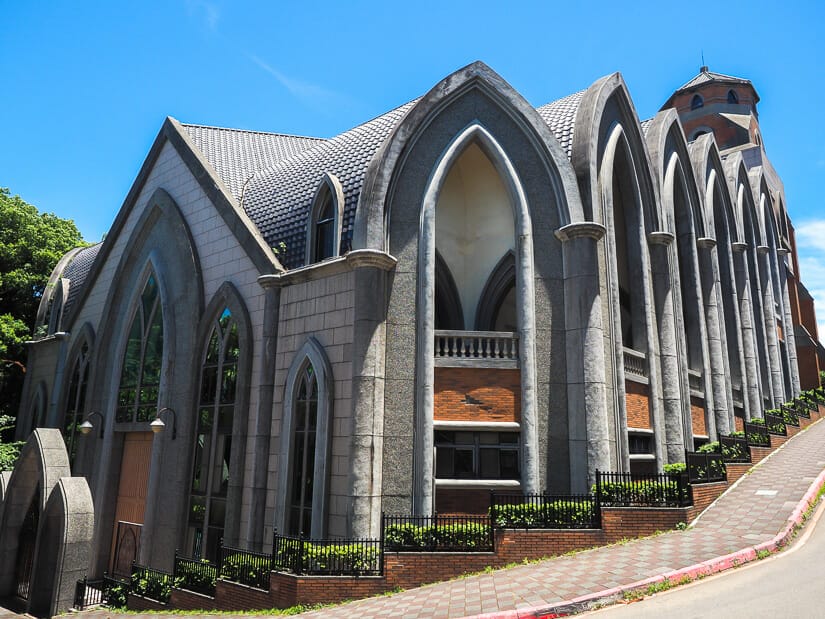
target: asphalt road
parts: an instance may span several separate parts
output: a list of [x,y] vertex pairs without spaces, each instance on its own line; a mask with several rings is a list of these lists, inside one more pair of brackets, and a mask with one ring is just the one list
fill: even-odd
[[646,618],[686,619],[709,618],[740,619],[763,617],[805,619],[811,618],[825,619],[825,518],[821,517],[825,509],[825,503],[821,503],[814,516],[793,546],[771,558],[760,561],[650,597],[638,602],[617,605],[581,615],[595,619]]

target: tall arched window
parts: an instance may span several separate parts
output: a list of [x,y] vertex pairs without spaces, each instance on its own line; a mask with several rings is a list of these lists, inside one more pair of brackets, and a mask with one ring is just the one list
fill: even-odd
[[289,505],[287,519],[287,533],[293,535],[307,535],[311,534],[313,498],[313,491],[315,483],[315,455],[317,438],[318,406],[318,390],[317,379],[312,363],[307,363],[301,371],[293,411],[293,434],[291,464],[291,477],[289,491]]
[[202,365],[194,456],[194,466],[191,489],[187,543],[194,557],[203,557],[212,560],[216,559],[226,520],[233,424],[236,399],[238,365],[240,352],[237,323],[228,308],[221,313],[212,329]]
[[151,274],[146,282],[131,324],[122,369],[116,417],[116,422],[148,421],[154,417],[157,407],[162,361],[163,337],[163,324],[159,290],[155,276]]
[[63,429],[64,439],[71,464],[73,465],[77,449],[77,431],[82,419],[84,410],[89,370],[89,348],[88,343],[84,341],[76,360],[72,372],[64,416]]

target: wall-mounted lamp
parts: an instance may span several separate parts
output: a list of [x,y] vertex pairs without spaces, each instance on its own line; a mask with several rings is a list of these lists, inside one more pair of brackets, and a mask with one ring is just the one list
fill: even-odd
[[80,431],[83,435],[87,435],[91,432],[94,427],[90,420],[92,417],[96,416],[100,418],[100,425],[99,438],[103,439],[104,433],[104,429],[105,421],[103,415],[100,413],[95,411],[89,413],[86,418],[78,427]]
[[158,411],[155,419],[150,424],[151,431],[156,434],[162,431],[166,425],[161,418],[161,414],[167,412],[172,414],[172,440],[175,440],[176,436],[176,414],[174,410],[168,407],[164,407]]

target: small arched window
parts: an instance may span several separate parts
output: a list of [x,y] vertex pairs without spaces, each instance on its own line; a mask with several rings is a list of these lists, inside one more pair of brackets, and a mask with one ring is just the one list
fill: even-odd
[[691,103],[691,110],[694,110],[703,107],[704,104],[703,99],[699,93],[693,96]]
[[116,415],[116,422],[150,421],[155,416],[158,400],[162,361],[163,339],[163,324],[159,290],[155,276],[151,274],[146,282],[131,324],[124,356],[118,396],[118,405]]
[[82,419],[85,406],[89,368],[89,348],[88,343],[84,342],[73,367],[64,416],[63,429],[63,435],[70,461],[73,466],[77,450],[77,432]]
[[237,323],[232,316],[230,310],[226,307],[213,326],[202,366],[194,458],[194,466],[191,489],[187,545],[191,548],[192,556],[216,560],[220,541],[223,536],[227,510],[227,494],[231,471],[232,432],[234,420],[240,350]]
[[732,89],[728,91],[727,96],[727,100],[728,104],[738,104],[739,102],[739,98],[736,92]]
[[313,199],[308,227],[306,264],[310,264],[324,260],[338,255],[339,251],[341,235],[341,223],[344,198],[343,191],[340,181],[333,175],[325,174],[319,186]]

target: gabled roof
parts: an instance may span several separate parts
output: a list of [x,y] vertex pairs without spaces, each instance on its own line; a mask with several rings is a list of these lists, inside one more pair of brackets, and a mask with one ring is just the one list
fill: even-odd
[[582,90],[537,108],[539,114],[548,125],[567,154],[569,160],[572,155],[573,134],[575,127],[575,120],[578,108],[585,91]]
[[325,141],[320,138],[316,138],[187,124],[181,125],[230,190],[233,196],[240,201],[244,183],[256,172],[273,166],[283,160],[294,156]]

